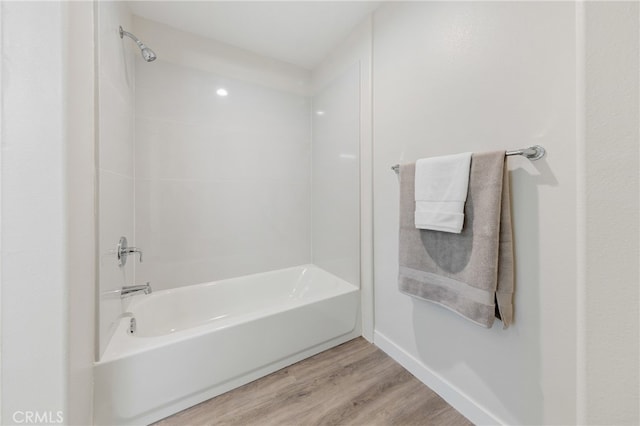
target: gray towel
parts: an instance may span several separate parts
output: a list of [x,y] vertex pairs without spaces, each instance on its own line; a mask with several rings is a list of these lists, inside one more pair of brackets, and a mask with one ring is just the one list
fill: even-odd
[[415,209],[414,192],[415,164],[400,165],[399,288],[403,293],[441,305],[480,325],[490,328],[498,314],[506,328],[511,324],[513,317],[513,307],[512,303],[514,286],[513,249],[508,176],[505,164],[505,151],[472,155],[468,195],[465,207],[465,218],[461,234],[415,229],[413,213]]

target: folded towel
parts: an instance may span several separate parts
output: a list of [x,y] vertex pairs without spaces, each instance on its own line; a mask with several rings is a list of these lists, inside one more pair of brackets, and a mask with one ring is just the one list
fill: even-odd
[[505,165],[505,152],[474,154],[471,163],[468,197],[465,207],[465,228],[458,234],[416,229],[413,222],[415,164],[400,165],[400,200],[399,289],[403,293],[441,305],[482,326],[491,327],[498,312],[505,328],[511,324],[513,317],[512,303],[514,286],[513,254],[508,175]]
[[460,233],[462,229],[464,220],[464,206],[467,196],[471,156],[470,152],[460,154],[423,159],[416,161],[415,172],[415,208],[414,219],[416,228],[436,230],[445,232]]

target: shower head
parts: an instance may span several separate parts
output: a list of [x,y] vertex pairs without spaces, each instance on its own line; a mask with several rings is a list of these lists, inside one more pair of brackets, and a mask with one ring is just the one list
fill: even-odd
[[143,45],[141,47],[141,54],[145,61],[149,62],[154,61],[157,57],[155,53],[149,48]]
[[142,43],[136,36],[131,33],[124,31],[120,25],[119,30],[120,37],[123,38],[125,35],[134,40],[140,49],[143,58],[146,62],[150,62],[154,61],[157,57],[155,52]]

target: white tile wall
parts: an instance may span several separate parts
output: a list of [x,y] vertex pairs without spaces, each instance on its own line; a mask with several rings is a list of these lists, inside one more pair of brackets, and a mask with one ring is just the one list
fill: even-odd
[[[150,65],[138,60],[136,70],[136,241],[146,254],[136,273],[137,282],[150,281],[156,290],[198,283],[307,263],[311,261],[310,211],[311,207],[310,176],[311,136],[309,98],[227,78],[212,73],[174,64],[159,59]],[[223,87],[229,92],[227,97],[217,96],[216,90]]]
[[123,89],[107,78],[101,78],[99,82],[100,121],[99,132],[100,137],[99,148],[99,157],[100,169],[107,170],[130,178],[134,177],[133,151],[134,109],[133,87],[130,93],[123,93]]
[[134,60],[137,48],[131,40],[121,39],[118,33],[119,24],[125,29],[131,28],[131,13],[124,2],[97,2],[99,39],[97,48],[99,59],[99,77],[98,81],[99,99],[99,155],[99,292],[100,296],[99,311],[99,337],[100,353],[102,353],[112,334],[116,318],[122,311],[120,299],[113,291],[134,282],[134,271],[135,263],[132,257],[124,268],[118,267],[115,255],[115,248],[121,236],[127,236],[130,245],[135,245],[134,224]]
[[360,70],[357,63],[314,96],[313,101],[313,165],[312,169],[313,215],[313,263],[339,276],[355,285],[359,285],[359,246],[360,242],[359,235],[360,200],[359,196],[360,122]]

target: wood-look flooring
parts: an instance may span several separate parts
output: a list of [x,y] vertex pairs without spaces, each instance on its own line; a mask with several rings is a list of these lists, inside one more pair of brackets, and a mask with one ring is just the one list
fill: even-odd
[[362,338],[358,338],[285,368],[267,376],[185,410],[158,422],[157,426],[216,425],[296,426],[317,425],[433,425],[461,426],[472,425],[469,421],[387,355]]

